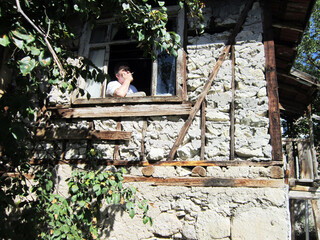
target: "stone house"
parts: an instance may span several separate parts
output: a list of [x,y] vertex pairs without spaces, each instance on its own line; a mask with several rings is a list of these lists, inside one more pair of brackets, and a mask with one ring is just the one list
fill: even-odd
[[[106,166],[124,166],[128,171],[124,181],[137,187],[140,193],[152,203],[150,213],[154,221],[153,226],[144,226],[138,215],[133,219],[119,213],[108,217],[115,222],[105,233],[104,239],[280,239],[291,239],[290,214],[290,193],[289,175],[294,178],[282,149],[280,111],[294,117],[303,114],[319,86],[312,77],[291,69],[296,52],[295,48],[300,41],[315,1],[311,0],[301,1],[294,0],[246,1],[206,1],[204,11],[206,26],[205,34],[198,36],[189,29],[183,10],[176,6],[169,6],[170,27],[180,33],[182,45],[177,58],[158,55],[156,62],[142,57],[132,41],[123,37],[121,29],[114,26],[113,21],[108,19],[102,21],[92,30],[86,27],[78,45],[79,55],[88,57],[98,66],[107,71],[119,61],[127,60],[136,75],[134,83],[137,88],[145,92],[146,96],[133,96],[117,99],[105,96],[105,83],[94,83],[89,80],[80,79],[78,83],[83,85],[91,95],[90,99],[64,94],[53,88],[50,93],[47,108],[52,117],[38,133],[39,141],[35,149],[33,164],[42,161],[56,161],[56,170],[59,177],[59,191],[67,191],[63,180],[67,178],[74,164],[86,164],[88,150],[93,148],[101,153],[100,164]],[[75,64],[81,64],[81,60],[69,60]]]

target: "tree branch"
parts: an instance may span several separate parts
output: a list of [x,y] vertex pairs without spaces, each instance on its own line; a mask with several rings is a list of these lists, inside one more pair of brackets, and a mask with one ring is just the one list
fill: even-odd
[[307,58],[313,65],[316,69],[320,70],[320,66],[318,66],[313,58],[308,54],[306,54]]
[[16,0],[16,4],[18,12],[20,12],[22,15],[32,26],[44,39],[49,50],[52,55],[55,62],[58,66],[60,71],[60,75],[64,78],[66,74],[66,73],[57,55],[52,47],[52,46],[48,39],[48,35],[46,34],[34,24],[32,20],[25,14],[20,5],[20,1],[18,0]]

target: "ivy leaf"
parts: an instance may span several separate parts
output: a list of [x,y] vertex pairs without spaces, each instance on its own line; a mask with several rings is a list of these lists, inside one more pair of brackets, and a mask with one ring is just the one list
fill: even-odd
[[148,221],[148,216],[144,216],[143,218],[143,222],[145,225]]
[[163,1],[158,1],[158,3],[160,7],[164,6],[165,2]]
[[14,42],[14,43],[18,48],[23,49],[24,45],[24,44],[23,40],[20,40],[14,37],[12,37],[12,38]]
[[101,189],[100,184],[95,184],[93,187],[93,191],[96,192],[100,191]]
[[52,72],[54,77],[58,77],[60,74],[60,72],[58,68],[54,68]]
[[74,193],[76,193],[79,189],[77,185],[74,185],[71,187],[71,191]]
[[[34,41],[36,39],[30,34],[26,34],[22,33],[17,30],[13,30],[15,31],[12,31],[12,34],[18,38],[26,41],[26,43],[30,43]],[[22,30],[26,31],[24,29],[20,29],[18,30]]]
[[44,51],[43,50],[39,56],[39,61],[40,65],[46,67],[44,66],[49,66],[51,64],[52,58],[50,57],[46,57],[45,59],[44,55]]
[[0,44],[5,47],[10,43],[9,39],[7,35],[3,35],[1,39],[0,37]]
[[41,52],[38,48],[34,47],[30,47],[31,54],[35,56],[41,55],[40,54]]
[[46,190],[49,191],[50,191],[53,186],[53,182],[52,181],[48,181],[46,185]]
[[114,204],[118,204],[120,201],[120,195],[118,193],[114,193],[112,194],[113,202]]
[[33,59],[32,59],[28,56],[19,61],[20,72],[24,75],[22,76],[25,76],[31,72],[36,65],[36,61]]
[[132,219],[135,215],[135,212],[134,208],[131,208],[129,212],[129,215]]

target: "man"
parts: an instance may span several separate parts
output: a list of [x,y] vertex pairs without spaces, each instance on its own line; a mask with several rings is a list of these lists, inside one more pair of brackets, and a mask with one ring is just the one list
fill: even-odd
[[137,92],[137,88],[130,84],[133,80],[133,77],[129,67],[127,65],[123,64],[121,65],[117,65],[115,68],[115,75],[117,79],[117,81],[112,81],[108,83],[106,93],[111,96],[118,97],[124,97],[128,94],[132,94]]

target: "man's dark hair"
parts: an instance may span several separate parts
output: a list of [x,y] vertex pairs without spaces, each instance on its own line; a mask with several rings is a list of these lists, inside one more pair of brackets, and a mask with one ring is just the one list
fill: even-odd
[[124,63],[120,63],[116,65],[114,69],[114,73],[115,75],[118,74],[119,71],[123,69],[123,70],[128,71],[130,71],[130,66],[129,68],[128,64]]

